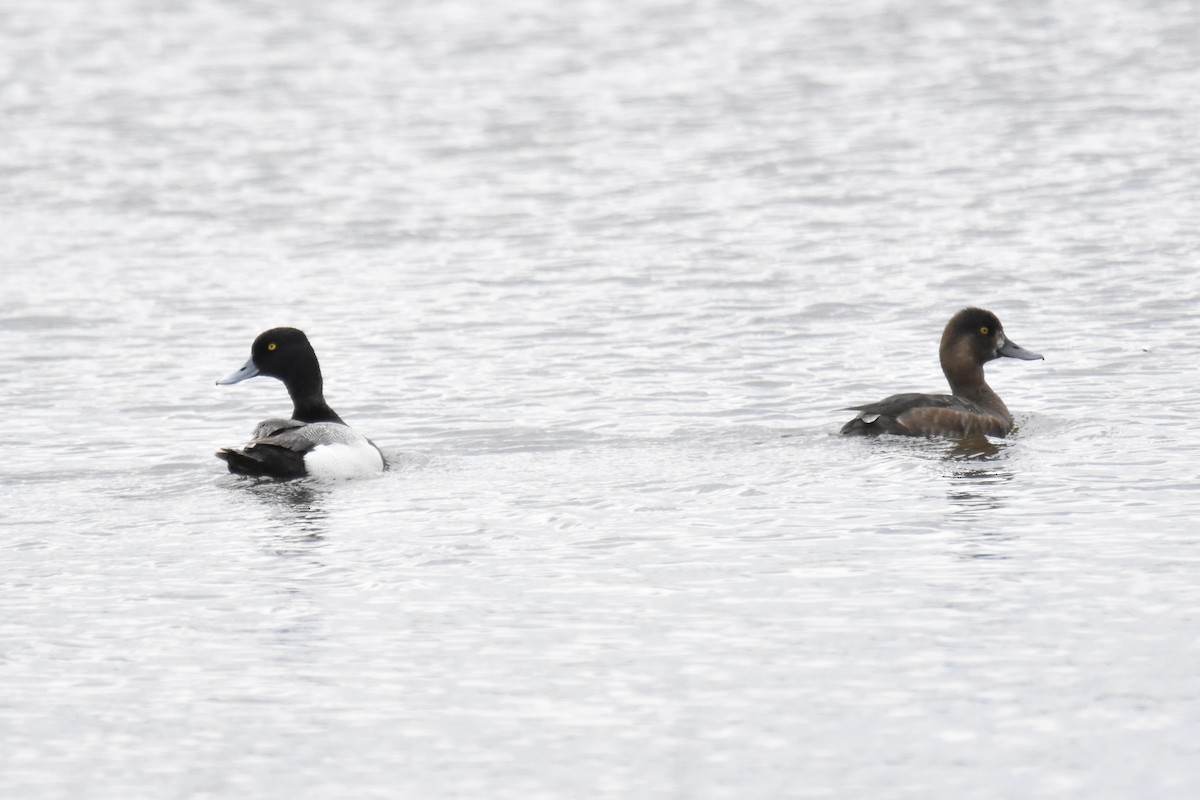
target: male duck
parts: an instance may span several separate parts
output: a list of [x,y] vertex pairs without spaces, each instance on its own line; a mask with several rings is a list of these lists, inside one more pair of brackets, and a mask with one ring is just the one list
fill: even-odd
[[357,477],[382,471],[386,466],[381,452],[371,441],[349,427],[324,400],[321,370],[315,353],[303,331],[281,326],[262,333],[253,342],[250,359],[237,371],[216,383],[220,385],[234,384],[259,375],[277,378],[284,383],[294,404],[292,419],[272,419],[259,423],[245,447],[220,449],[215,455],[227,462],[230,473],[288,479],[310,476],[321,478]]
[[959,438],[984,434],[1005,437],[1013,428],[1013,418],[1002,400],[985,382],[983,364],[1001,356],[1027,360],[1043,359],[1041,355],[1022,348],[1006,337],[999,319],[990,311],[977,308],[965,308],[953,316],[944,329],[939,350],[941,366],[952,390],[952,395],[911,393],[893,395],[879,402],[853,407],[860,414],[841,429],[841,434],[862,435],[894,434],[916,436],[939,436]]

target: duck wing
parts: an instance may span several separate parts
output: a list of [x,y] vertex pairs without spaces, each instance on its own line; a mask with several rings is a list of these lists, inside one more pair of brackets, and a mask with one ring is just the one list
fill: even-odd
[[844,425],[840,433],[854,435],[876,435],[885,433],[914,436],[942,436],[957,437],[980,434],[1004,436],[1008,428],[998,419],[973,402],[953,395],[914,393],[904,393],[890,396],[880,401],[848,408],[859,412],[857,417]]
[[329,445],[343,445],[351,447],[367,447],[378,452],[378,447],[344,424],[331,422],[307,423],[295,420],[272,419],[260,423],[255,429],[250,442],[243,447],[222,449],[215,454],[226,461],[231,472],[238,474],[287,479],[302,477],[308,474],[305,460],[307,455],[316,448]]
[[310,424],[294,419],[269,419],[261,422],[256,426],[250,437],[251,442],[257,441],[268,440],[275,436],[304,427]]
[[259,423],[255,428],[248,443],[241,447],[224,448],[216,452],[217,457],[225,460],[231,473],[250,476],[289,479],[304,477],[307,473],[304,461],[305,455],[321,442],[304,432],[311,424],[291,419],[270,419]]

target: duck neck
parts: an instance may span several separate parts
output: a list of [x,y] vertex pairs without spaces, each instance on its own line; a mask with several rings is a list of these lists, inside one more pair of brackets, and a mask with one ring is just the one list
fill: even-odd
[[337,414],[326,402],[323,396],[322,379],[318,376],[314,379],[287,382],[287,388],[294,405],[292,418],[299,421],[308,423],[317,422],[334,422],[344,424],[343,420]]
[[987,383],[984,376],[982,365],[975,364],[964,368],[952,368],[942,364],[953,395],[971,401],[984,410],[1001,418],[1008,424],[1012,424],[1012,416],[1001,399]]

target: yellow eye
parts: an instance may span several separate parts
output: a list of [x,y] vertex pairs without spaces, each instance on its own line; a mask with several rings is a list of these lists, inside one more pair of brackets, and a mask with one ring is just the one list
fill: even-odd
[[[989,333],[989,328],[986,326],[982,326],[979,330],[981,334],[986,335],[990,334]],[[273,350],[273,345],[272,348]]]
[[[270,351],[274,351],[277,347],[276,343],[271,343],[267,344],[267,349]],[[984,332],[986,332],[986,329],[984,329]]]

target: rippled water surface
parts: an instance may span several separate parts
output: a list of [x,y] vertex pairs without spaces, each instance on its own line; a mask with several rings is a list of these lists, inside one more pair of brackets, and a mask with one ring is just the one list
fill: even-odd
[[[7,3],[0,12],[0,442],[0,792],[4,797],[1195,798],[1200,790],[1200,457],[1190,435],[1200,383],[1200,6],[1190,2],[730,2],[112,3]],[[283,323],[306,329],[322,360],[330,404],[384,448],[395,468],[375,479],[331,484],[261,484],[228,476],[212,453],[289,408],[280,383],[212,384],[242,363],[257,332]],[[988,377],[1018,418],[1015,435],[991,443],[841,439],[842,407],[900,391],[943,391],[935,350],[945,319],[968,303],[996,310],[1011,337],[1047,360],[989,364]]]

